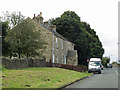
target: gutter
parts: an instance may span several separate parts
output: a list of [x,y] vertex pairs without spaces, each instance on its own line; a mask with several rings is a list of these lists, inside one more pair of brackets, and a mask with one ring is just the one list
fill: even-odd
[[64,89],[69,86],[79,81],[83,80],[92,76],[93,76],[93,74],[89,76],[87,76],[85,77],[74,81],[61,87],[56,90],[60,90]]

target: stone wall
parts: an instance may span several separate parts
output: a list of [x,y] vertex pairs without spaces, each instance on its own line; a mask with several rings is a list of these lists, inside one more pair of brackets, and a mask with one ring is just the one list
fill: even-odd
[[28,66],[28,60],[26,59],[2,59],[2,64],[3,64],[5,68],[10,69],[16,69],[27,68]]
[[[48,29],[44,27],[44,25],[34,21],[35,20],[31,20],[34,22],[36,29],[36,30],[40,31],[41,35],[41,36],[47,44],[44,46],[46,46],[46,50],[45,48],[43,53],[42,53],[45,57],[47,62],[49,62],[50,58],[51,58],[52,50],[52,32],[48,30]],[[38,57],[36,58],[40,58],[42,57]],[[41,52],[41,50],[38,51]]]
[[[66,56],[68,55],[68,50],[74,50],[74,44],[66,39],[67,38],[62,37],[59,33],[56,32],[56,26],[53,25],[52,27],[46,23],[45,23],[38,22],[34,19],[38,17],[33,17],[35,18],[31,21],[34,22],[36,29],[37,30],[39,30],[41,34],[42,38],[44,38],[45,42],[47,43],[45,51],[41,53],[45,56],[45,58],[48,63],[51,59],[53,63],[66,64],[70,64],[66,62],[68,61],[67,60]],[[71,57],[67,59],[74,60],[76,63],[75,59],[77,58],[73,57]],[[35,57],[38,58],[43,58],[41,57]],[[41,52],[41,50],[37,50],[40,52]]]
[[78,65],[78,59],[77,50],[68,50],[67,61],[68,66],[69,65],[73,65],[74,66]]
[[[53,50],[54,54],[54,63],[65,64],[70,64],[68,63],[67,62],[67,58],[66,57],[68,54],[68,50],[74,50],[74,46],[73,43],[70,42],[62,38],[60,38],[56,36],[54,36],[54,47],[53,45],[54,49],[53,48],[54,52]],[[71,60],[73,60],[73,58],[75,58],[75,57],[70,57],[72,58]]]
[[30,67],[45,67],[49,65],[47,64],[46,61],[39,59],[29,59],[31,60],[25,59],[2,59],[2,63],[5,68],[10,69],[20,69]]
[[28,67],[46,67],[46,61],[45,60],[35,59],[31,59],[29,60],[28,61]]
[[51,60],[52,52],[52,32],[48,30],[40,25],[39,26],[39,27],[41,31],[40,31],[42,36],[43,36],[44,39],[47,44],[46,47],[45,52],[43,52],[43,54],[45,57],[47,62],[49,62],[50,58]]

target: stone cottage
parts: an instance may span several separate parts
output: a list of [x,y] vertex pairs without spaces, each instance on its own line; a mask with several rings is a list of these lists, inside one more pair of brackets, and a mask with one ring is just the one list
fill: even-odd
[[33,19],[31,19],[31,22],[35,22],[34,23],[39,30],[40,30],[41,34],[43,37],[45,41],[46,43],[47,41],[46,49],[44,53],[42,54],[44,55],[47,62],[51,62],[49,61],[52,60],[52,63],[56,63],[63,64],[74,65],[75,67],[78,63],[78,61],[77,50],[74,50],[75,43],[74,45],[73,43],[69,41],[61,35],[56,31],[56,26],[54,25],[49,25],[48,22],[43,22],[43,19],[41,11],[40,14],[37,16],[35,16],[35,13]]
[[56,31],[56,25],[49,25],[48,22],[43,22],[42,12],[39,12],[41,13],[37,16],[35,16],[35,13],[33,19],[31,20],[33,20],[38,24],[41,31],[41,33],[43,36],[45,40],[48,44],[47,43],[47,48],[44,54],[47,62],[51,61],[49,60],[51,59],[53,63],[65,64],[74,65],[74,66],[78,64],[78,61],[77,50],[74,50],[75,43],[74,45],[73,43],[69,41],[61,35]]

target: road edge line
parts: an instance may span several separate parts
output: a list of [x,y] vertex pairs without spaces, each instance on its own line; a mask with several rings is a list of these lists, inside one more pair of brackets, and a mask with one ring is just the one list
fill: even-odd
[[114,72],[119,76],[120,76],[118,72],[113,68]]
[[85,79],[90,77],[94,75],[93,73],[92,75],[88,76],[85,77],[74,81],[61,87],[56,90],[59,90],[64,89],[64,88],[73,84],[77,82]]

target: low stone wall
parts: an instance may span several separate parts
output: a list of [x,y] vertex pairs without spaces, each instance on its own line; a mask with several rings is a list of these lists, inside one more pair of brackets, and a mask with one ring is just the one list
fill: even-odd
[[46,67],[46,61],[41,59],[32,59],[28,60],[28,67]]
[[3,64],[5,68],[10,69],[16,69],[27,68],[28,66],[28,60],[26,59],[2,59],[2,64]]
[[30,67],[46,67],[47,63],[46,65],[46,61],[39,59],[29,59],[31,60],[25,59],[2,59],[2,63],[5,68],[10,69],[20,69]]

